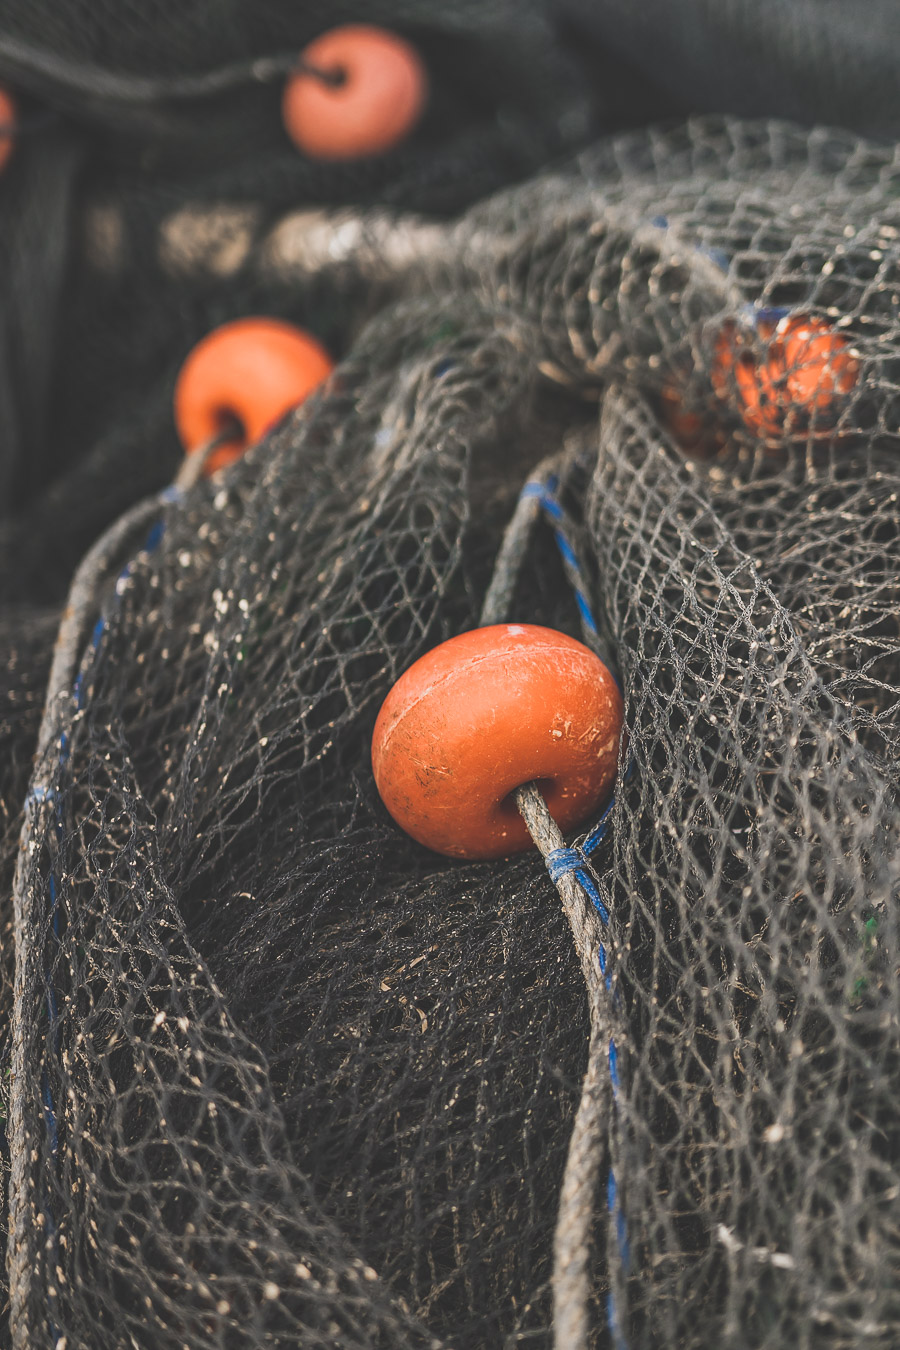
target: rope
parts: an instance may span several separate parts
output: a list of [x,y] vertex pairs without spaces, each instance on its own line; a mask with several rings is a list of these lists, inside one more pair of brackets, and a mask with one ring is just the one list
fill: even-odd
[[584,563],[577,529],[558,499],[559,479],[558,474],[552,473],[543,478],[535,478],[525,484],[519,500],[536,501],[552,526],[555,540],[565,572],[574,593],[585,641],[604,662],[621,688],[621,681],[615,661],[602,637],[593,613],[588,592],[588,573]]
[[[590,1256],[595,1197],[603,1164],[608,1161],[607,1122],[619,1088],[618,1053],[611,1027],[611,987],[605,944],[598,940],[583,898],[586,892],[605,929],[610,917],[582,850],[568,848],[541,795],[533,783],[517,789],[514,799],[528,830],[544,859],[570,925],[588,993],[591,1029],[588,1062],[570,1141],[561,1191],[554,1245],[553,1291],[554,1295],[554,1344],[557,1350],[587,1350],[591,1342],[589,1309],[592,1289]],[[613,1199],[617,1232],[623,1236],[617,1247],[624,1266],[627,1256],[624,1222],[618,1200],[618,1186],[610,1163],[608,1193]],[[616,1350],[626,1350],[613,1290],[609,1290],[608,1319]],[[605,1059],[608,1072],[600,1071]]]
[[[74,575],[57,638],[35,757],[35,775],[27,795],[13,890],[16,969],[12,1023],[11,1090],[8,1134],[10,1150],[8,1269],[10,1280],[10,1322],[14,1350],[26,1350],[33,1341],[27,1322],[28,1297],[33,1270],[33,1253],[28,1249],[26,1219],[31,1181],[27,1171],[31,1155],[27,1119],[27,1047],[28,1017],[25,1005],[26,976],[22,954],[29,947],[23,936],[40,925],[40,900],[31,870],[39,839],[46,838],[57,858],[66,834],[60,793],[44,779],[54,770],[61,788],[70,758],[70,738],[74,720],[86,704],[88,675],[107,631],[118,599],[118,586],[113,597],[113,607],[93,619],[99,607],[98,596],[119,566],[119,581],[131,576],[137,557],[155,551],[164,535],[166,511],[197,481],[210,454],[228,439],[228,431],[186,458],[173,485],[129,510],[92,546]],[[57,1111],[46,1066],[41,1075],[41,1098],[50,1158],[57,1159],[59,1137]],[[49,961],[43,975],[49,1020],[44,1061],[58,1054],[58,1001]],[[60,933],[60,880],[53,865],[48,878],[51,928],[57,939]],[[43,1208],[51,1264],[56,1264],[57,1238],[48,1182],[44,1187]],[[60,1337],[49,1309],[48,1323],[54,1345]],[[133,555],[122,567],[121,557],[129,552]]]
[[[619,1090],[618,1050],[612,1034],[612,996],[606,945],[597,935],[595,915],[605,931],[611,916],[588,856],[604,838],[614,804],[614,798],[581,846],[568,847],[538,788],[531,782],[515,792],[516,805],[544,861],[570,926],[588,994],[591,1025],[588,1063],[569,1144],[554,1239],[553,1288],[554,1310],[554,1344],[557,1350],[588,1350],[591,1341],[590,1306],[592,1288],[590,1256],[595,1199],[602,1167],[608,1159],[607,1121]],[[557,497],[559,456],[546,459],[523,489],[503,539],[481,614],[482,626],[506,619],[536,524],[542,514],[549,518],[567,577],[574,591],[586,640],[593,649],[600,647],[605,662],[614,672],[590,604],[585,570],[576,541],[576,532]],[[623,1270],[629,1262],[627,1234],[617,1181],[610,1162],[608,1169],[607,1202]],[[607,1318],[615,1350],[628,1350],[613,1289],[607,1299]]]
[[9,34],[0,37],[0,70],[22,87],[38,93],[45,91],[48,84],[90,100],[138,107],[169,101],[188,101],[216,95],[253,83],[268,83],[301,71],[336,86],[344,78],[340,71],[326,71],[302,61],[295,52],[252,58],[223,65],[216,69],[196,74],[164,77],[148,77],[135,74],[119,75],[91,62],[77,62],[33,46]]

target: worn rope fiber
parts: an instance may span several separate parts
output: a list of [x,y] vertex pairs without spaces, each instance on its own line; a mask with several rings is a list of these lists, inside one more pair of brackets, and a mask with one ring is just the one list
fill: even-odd
[[[596,919],[607,925],[610,917],[599,895],[586,853],[568,848],[536,784],[519,786],[514,795],[516,805],[560,895],[588,992],[590,1035],[587,1065],[563,1176],[554,1242],[554,1342],[558,1350],[586,1350],[591,1342],[591,1240],[597,1184],[606,1162],[604,1133],[616,1083],[615,1054],[609,1003],[611,986],[604,943]],[[605,648],[585,590],[585,581],[562,509],[554,494],[566,464],[555,456],[540,464],[524,487],[503,538],[479,620],[484,627],[508,619],[515,589],[540,512],[545,512],[554,529],[557,546],[575,595],[586,639],[605,656]],[[625,1342],[611,1290],[609,1297],[609,1322],[617,1350],[624,1350]],[[616,1196],[616,1184],[610,1170],[610,1196]],[[609,1072],[604,1073],[599,1064],[609,1058]],[[603,815],[606,821],[614,803],[610,803]]]

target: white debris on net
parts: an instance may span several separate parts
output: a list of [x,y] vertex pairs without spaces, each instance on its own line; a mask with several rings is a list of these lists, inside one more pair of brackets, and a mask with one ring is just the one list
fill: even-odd
[[[795,1258],[788,1253],[773,1251],[766,1247],[757,1246],[749,1249],[750,1253],[755,1260],[762,1264],[768,1264],[776,1268],[790,1270],[795,1268]],[[718,1240],[730,1254],[735,1254],[744,1249],[746,1245],[734,1235],[733,1231],[725,1225],[720,1223],[716,1229],[716,1235]]]

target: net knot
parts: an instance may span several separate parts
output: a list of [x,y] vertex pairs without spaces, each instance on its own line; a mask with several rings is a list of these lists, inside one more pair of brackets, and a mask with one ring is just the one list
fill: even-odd
[[593,905],[605,926],[609,921],[609,912],[601,897],[599,888],[592,874],[587,857],[582,848],[576,846],[553,849],[544,858],[551,879],[555,885],[566,875],[573,874]]
[[567,874],[578,871],[586,867],[587,859],[580,847],[567,847],[552,850],[546,857],[546,863],[550,877],[554,884]]

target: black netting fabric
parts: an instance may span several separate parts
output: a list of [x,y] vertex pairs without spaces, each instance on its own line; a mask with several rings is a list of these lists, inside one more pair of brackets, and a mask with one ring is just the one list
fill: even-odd
[[[326,1347],[330,1350],[720,1350],[892,1350],[900,1341],[900,1052],[897,789],[900,772],[900,162],[893,146],[846,132],[710,115],[585,141],[598,119],[589,54],[543,7],[386,5],[364,17],[406,30],[429,53],[439,87],[421,140],[365,169],[312,171],[278,136],[275,83],[138,98],[139,80],[180,81],[296,48],[324,26],[319,15],[270,3],[161,5],[125,24],[104,7],[16,6],[0,42],[0,71],[59,120],[21,147],[0,223],[32,270],[4,258],[5,332],[5,518],[0,527],[0,868],[0,1075],[9,1245],[0,1344],[23,1350]],[[622,678],[627,732],[614,802],[590,865],[605,908],[607,1042],[598,1043],[570,928],[538,851],[490,864],[438,858],[400,832],[379,800],[369,762],[373,722],[392,683],[420,654],[478,623],[523,485],[549,463],[588,601]],[[320,333],[340,359],[327,383],[224,475],[132,508],[171,480],[181,459],[171,423],[171,383],[190,344],[217,322],[253,311],[283,315]],[[553,1245],[583,1081],[609,1085],[582,1234],[583,1307],[562,1320]],[[581,634],[578,600],[547,521],[536,520],[518,559],[507,617]],[[817,325],[842,373],[820,399],[789,369],[753,404],[791,317]],[[471,102],[477,63],[503,70],[501,108]],[[65,596],[79,557],[127,507],[125,520]]]

